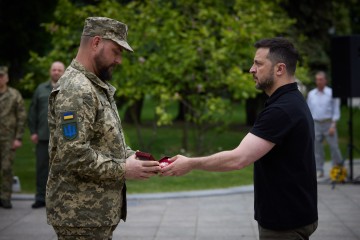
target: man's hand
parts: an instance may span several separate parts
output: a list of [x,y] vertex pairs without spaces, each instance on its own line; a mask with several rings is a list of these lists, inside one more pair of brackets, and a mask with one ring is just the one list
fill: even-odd
[[32,134],[31,137],[31,141],[35,144],[39,143],[38,142],[38,135],[36,134]]
[[126,165],[125,178],[128,179],[136,179],[140,180],[147,179],[157,174],[160,170],[159,162],[157,161],[147,161],[137,160],[134,155],[133,155],[126,159]]
[[22,146],[22,142],[20,140],[16,139],[13,141],[12,148],[10,149],[15,150],[20,147]]
[[336,127],[335,126],[331,126],[328,131],[329,136],[334,136],[336,129]]
[[178,155],[168,159],[173,163],[161,169],[161,175],[164,176],[180,176],[184,175],[188,173],[193,169],[193,165],[191,159],[187,157],[180,155]]

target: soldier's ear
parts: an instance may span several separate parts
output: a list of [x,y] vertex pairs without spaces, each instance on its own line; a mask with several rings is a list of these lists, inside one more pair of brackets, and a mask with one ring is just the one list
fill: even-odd
[[94,36],[92,39],[91,44],[91,48],[94,50],[96,50],[99,46],[101,42],[102,38],[99,36]]

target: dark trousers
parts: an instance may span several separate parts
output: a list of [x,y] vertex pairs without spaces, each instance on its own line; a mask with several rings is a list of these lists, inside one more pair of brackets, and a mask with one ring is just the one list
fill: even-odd
[[318,221],[317,221],[313,223],[312,224],[294,229],[284,230],[281,231],[266,229],[258,225],[259,231],[259,236],[260,240],[309,240],[310,235],[316,230],[318,225]]
[[44,140],[40,140],[36,146],[36,195],[35,197],[36,201],[40,201],[45,202],[46,186],[49,170],[49,155],[48,151],[49,141]]

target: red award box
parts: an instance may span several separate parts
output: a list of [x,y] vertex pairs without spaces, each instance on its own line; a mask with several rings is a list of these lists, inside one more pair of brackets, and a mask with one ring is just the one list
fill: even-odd
[[[147,160],[156,161],[156,159],[149,153],[138,151],[137,150],[135,154],[138,159],[143,160]],[[173,162],[169,161],[169,157],[164,157],[159,160],[160,166],[161,168],[165,167]]]

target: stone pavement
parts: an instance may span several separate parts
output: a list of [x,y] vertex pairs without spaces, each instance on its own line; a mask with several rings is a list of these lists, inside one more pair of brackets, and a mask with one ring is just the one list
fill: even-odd
[[[126,223],[121,222],[115,231],[113,239],[136,240],[227,240],[233,240],[237,239],[250,240],[258,239],[257,224],[253,217],[253,197],[252,186],[207,191],[157,194],[146,194],[130,195],[128,201],[128,218]],[[319,227],[310,239],[314,240],[360,240],[360,185],[351,183],[336,185],[334,189],[327,181],[321,181],[318,186],[319,199],[318,203],[319,213]],[[14,194],[13,209],[9,210],[0,208],[0,240],[53,240],[57,239],[52,227],[46,224],[45,209],[38,209],[34,210],[30,207],[33,201],[33,197],[28,195]],[[358,176],[360,172],[360,162],[357,161],[354,168],[354,176]]]

